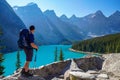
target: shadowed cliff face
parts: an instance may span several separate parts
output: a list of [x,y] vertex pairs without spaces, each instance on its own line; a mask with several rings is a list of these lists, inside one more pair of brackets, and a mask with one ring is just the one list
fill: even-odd
[[5,46],[5,48],[1,50],[0,51],[1,52],[7,52],[17,50],[17,44],[18,36],[20,29],[25,28],[25,25],[24,24],[20,19],[15,13],[14,11],[6,1],[7,0],[0,0],[0,28],[2,28],[3,34],[4,35],[0,36],[0,40],[2,40],[1,45],[0,43],[1,46]]

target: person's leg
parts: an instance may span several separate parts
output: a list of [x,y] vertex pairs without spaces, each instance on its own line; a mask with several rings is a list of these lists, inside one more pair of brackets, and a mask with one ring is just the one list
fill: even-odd
[[28,59],[29,55],[29,50],[26,48],[24,48],[24,51],[26,55],[26,61],[23,68],[23,72],[26,71],[24,72],[28,72],[29,68],[29,63]]
[[24,75],[25,74],[27,76],[31,76],[33,75],[29,73],[29,65],[32,60],[33,54],[33,49],[29,49],[25,48],[24,51],[26,55],[26,61],[24,65],[23,70],[20,72]]
[[26,60],[24,67],[23,67],[25,70],[25,72],[28,72],[29,68],[29,63],[31,62],[27,61]]

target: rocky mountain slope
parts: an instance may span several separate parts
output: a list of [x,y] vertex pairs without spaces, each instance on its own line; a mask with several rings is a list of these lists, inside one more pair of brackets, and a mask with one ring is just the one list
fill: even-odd
[[[77,27],[73,25],[68,24],[70,23],[66,23],[60,20],[56,15],[54,11],[46,10],[48,11],[42,12],[41,10],[38,6],[37,4],[33,3],[29,3],[28,5],[19,7],[20,6],[17,6],[13,7],[15,12],[16,12],[16,14],[20,17],[27,27],[28,27],[32,24],[36,26],[36,34],[38,41],[39,39],[41,43],[44,44],[60,44],[69,43],[75,40],[82,40],[83,38],[83,37],[80,32],[78,28],[79,27]],[[32,8],[32,12],[31,10]]]
[[120,11],[117,11],[113,13],[113,14],[108,17],[107,17],[102,13],[103,12],[99,10],[94,13],[86,15],[88,16],[80,17],[80,18],[75,16],[74,14],[72,17],[68,18],[67,19],[66,15],[62,15],[60,18],[61,20],[71,24],[73,24],[77,26],[81,29],[81,31],[85,32],[88,36],[94,37],[107,34],[115,33],[120,32]]
[[2,46],[4,46],[4,49],[0,50],[0,52],[8,52],[12,51],[17,50],[17,44],[18,36],[20,29],[25,28],[26,28],[24,24],[21,20],[16,14],[9,4],[5,1],[7,0],[0,0],[0,28],[2,29],[3,35],[0,36],[0,40],[2,40],[2,42],[0,44]]

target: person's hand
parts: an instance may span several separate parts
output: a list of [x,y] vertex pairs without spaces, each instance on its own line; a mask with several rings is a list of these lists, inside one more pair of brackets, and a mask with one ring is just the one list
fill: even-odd
[[38,48],[34,49],[37,51],[38,51]]

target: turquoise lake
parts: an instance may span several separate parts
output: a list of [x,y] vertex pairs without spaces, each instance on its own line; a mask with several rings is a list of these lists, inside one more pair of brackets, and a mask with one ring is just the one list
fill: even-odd
[[[62,48],[64,56],[64,60],[72,58],[81,58],[85,56],[86,54],[74,52],[69,51],[69,47],[70,49],[71,45],[47,45],[45,46],[40,46],[38,51],[36,52],[34,49],[34,54],[37,54],[37,58],[36,67],[39,67],[43,65],[49,64],[53,62],[54,62],[54,55],[55,49],[57,46],[58,51],[58,55],[59,57],[60,49]],[[16,68],[15,63],[16,65],[16,56],[17,52],[11,52],[13,53],[9,53],[4,55],[5,61],[4,60],[3,64],[5,67],[5,72],[4,76],[6,76],[10,75],[14,72]],[[21,67],[23,67],[25,60],[25,56],[24,51],[20,51],[20,55]],[[33,68],[34,66],[33,67],[34,63],[34,58],[33,56],[33,60],[30,64],[30,68]]]

